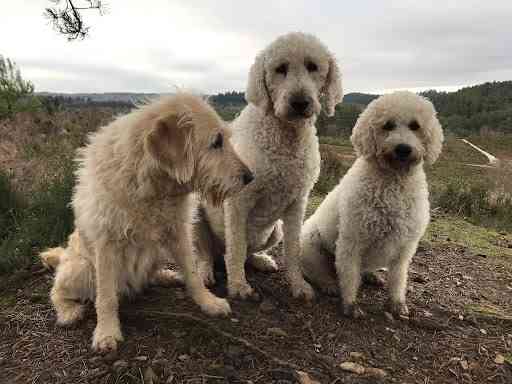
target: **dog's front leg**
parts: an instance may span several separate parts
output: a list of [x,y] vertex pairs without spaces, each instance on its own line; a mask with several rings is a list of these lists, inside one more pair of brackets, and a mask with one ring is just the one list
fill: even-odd
[[307,198],[300,198],[293,203],[287,210],[283,218],[284,230],[284,251],[286,267],[286,273],[291,289],[293,297],[298,298],[303,298],[308,301],[314,299],[314,291],[310,284],[305,281],[301,268],[301,255],[302,251],[301,238],[301,229],[306,207]]
[[350,239],[344,238],[340,235],[336,244],[336,259],[335,261],[342,299],[342,311],[344,316],[356,318],[364,314],[356,303],[357,296],[361,281],[361,267],[363,250],[358,245],[356,236]]
[[257,298],[257,294],[251,286],[247,283],[245,272],[245,262],[247,255],[247,235],[248,229],[247,227],[248,213],[254,204],[250,202],[233,197],[224,203],[225,221],[225,237],[226,247],[225,260],[227,275],[229,297],[238,297],[243,299],[252,298]]
[[115,244],[110,242],[100,243],[95,246],[96,271],[96,297],[95,304],[97,316],[97,324],[93,336],[93,341],[92,346],[94,350],[102,352],[114,351],[117,350],[117,343],[123,341],[118,312],[118,298],[119,270],[120,266],[118,261],[120,249]]
[[[193,300],[199,305],[203,312],[213,316],[227,316],[231,311],[229,304],[226,300],[218,297],[211,293],[206,287],[202,278],[199,273],[197,258],[192,246],[192,234],[191,225],[186,223],[177,226],[175,237],[170,235],[166,236],[167,242],[164,247],[172,252],[176,261],[183,272],[186,286],[189,293]],[[175,245],[171,244],[175,238]]]
[[389,303],[389,309],[392,314],[399,316],[407,316],[409,313],[406,303],[406,298],[407,284],[409,264],[417,249],[418,241],[413,241],[405,244],[399,249],[399,257],[391,262],[389,266],[388,280],[390,300]]

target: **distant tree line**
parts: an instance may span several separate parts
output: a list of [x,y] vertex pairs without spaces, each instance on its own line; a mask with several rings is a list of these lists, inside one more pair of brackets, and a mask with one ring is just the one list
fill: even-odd
[[445,128],[454,133],[458,134],[499,132],[497,133],[512,133],[512,81],[505,81],[501,82],[490,82],[475,86],[463,88],[455,92],[448,93],[431,90],[421,94],[430,99],[434,104],[440,116],[440,120]]

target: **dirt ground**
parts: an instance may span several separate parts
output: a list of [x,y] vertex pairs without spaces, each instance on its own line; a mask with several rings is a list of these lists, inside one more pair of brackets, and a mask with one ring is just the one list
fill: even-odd
[[[363,287],[360,296],[361,305],[368,315],[358,320],[344,319],[339,313],[338,299],[319,295],[314,305],[306,306],[290,298],[282,270],[274,275],[248,271],[249,282],[260,291],[263,300],[259,303],[232,301],[233,315],[228,319],[215,319],[204,316],[186,295],[183,288],[149,288],[144,293],[121,304],[121,318],[125,339],[116,355],[98,356],[90,350],[91,336],[96,322],[92,304],[82,323],[66,330],[55,325],[55,314],[47,299],[52,276],[38,265],[0,282],[0,383],[198,383],[313,383],[309,379],[328,384],[355,383],[512,383],[512,266],[511,261],[476,253],[445,238],[442,244],[421,245],[411,267],[408,302],[411,313],[410,320],[388,318],[383,309],[387,296],[383,288]],[[364,367],[380,368],[379,375],[346,372],[339,367],[342,362],[355,362]],[[224,276],[220,271],[217,276],[221,280],[214,292],[225,296]],[[301,379],[297,371],[305,371],[309,376]]]

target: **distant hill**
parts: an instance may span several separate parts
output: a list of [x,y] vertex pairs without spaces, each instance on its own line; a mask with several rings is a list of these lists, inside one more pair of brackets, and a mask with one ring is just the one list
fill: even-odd
[[[437,110],[445,130],[458,134],[464,135],[481,132],[497,132],[512,133],[512,80],[501,82],[490,82],[475,86],[463,88],[455,92],[440,92],[433,90],[420,93],[433,102]],[[354,92],[346,94],[342,103],[337,106],[335,116],[331,118],[321,115],[318,122],[319,133],[332,135],[349,134],[362,109],[379,95]],[[70,94],[62,93],[40,92],[40,96],[56,99],[63,105],[78,106],[86,104],[92,104],[129,107],[135,102],[159,96],[155,93],[136,93],[122,92],[100,93],[78,93]],[[209,99],[224,118],[230,120],[234,118],[246,103],[243,92],[233,91],[211,95]]]

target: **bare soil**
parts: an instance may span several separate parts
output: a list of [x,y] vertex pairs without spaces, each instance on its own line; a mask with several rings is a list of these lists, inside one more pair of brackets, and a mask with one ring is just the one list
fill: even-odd
[[[47,298],[52,276],[38,265],[5,279],[0,285],[0,383],[254,383],[301,383],[297,370],[307,372],[310,378],[321,383],[512,383],[512,315],[512,267],[510,261],[476,253],[445,240],[442,245],[421,245],[411,268],[408,302],[411,313],[409,320],[391,318],[383,312],[387,296],[384,288],[363,287],[360,296],[361,307],[368,313],[364,319],[344,319],[339,313],[339,299],[320,295],[312,306],[291,299],[282,271],[270,275],[248,270],[249,282],[259,290],[263,300],[259,303],[232,301],[233,314],[230,318],[216,319],[205,317],[186,295],[184,288],[149,288],[144,293],[121,303],[121,318],[125,339],[116,355],[99,356],[89,349],[96,319],[92,304],[82,323],[66,330],[55,325],[55,314]],[[338,365],[348,361],[385,370],[386,376],[380,377],[343,371]],[[225,295],[225,276],[219,270],[216,294]]]

